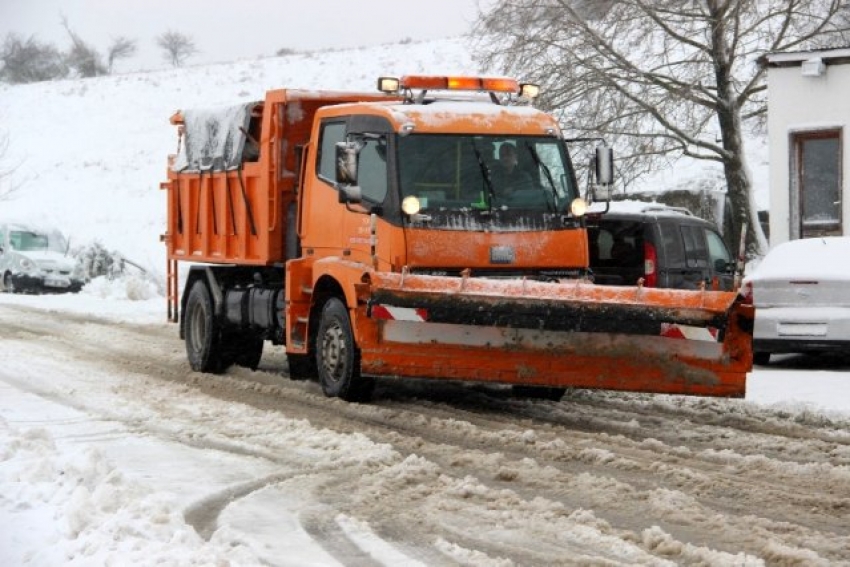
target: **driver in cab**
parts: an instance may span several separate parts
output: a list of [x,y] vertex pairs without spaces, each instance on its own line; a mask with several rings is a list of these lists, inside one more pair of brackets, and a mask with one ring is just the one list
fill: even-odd
[[510,143],[502,143],[499,148],[499,159],[494,168],[492,178],[495,189],[498,195],[503,198],[509,198],[515,191],[533,188],[532,181],[530,175],[518,167],[518,159],[516,146]]

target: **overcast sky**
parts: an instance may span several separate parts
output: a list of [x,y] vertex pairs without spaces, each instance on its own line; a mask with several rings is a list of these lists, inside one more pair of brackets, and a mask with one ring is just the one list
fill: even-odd
[[25,37],[34,36],[42,42],[49,42],[64,50],[68,45],[68,37],[61,24],[61,16],[66,15],[72,29],[85,41],[104,52],[113,38],[124,36],[138,41],[138,54],[133,58],[120,63],[117,70],[163,67],[165,63],[155,41],[156,36],[170,29],[181,32],[193,38],[199,52],[188,64],[216,62],[274,54],[278,49],[310,50],[328,48],[343,48],[396,42],[409,38],[415,41],[459,36],[468,31],[477,14],[477,0],[428,0],[416,3],[405,0],[315,0],[311,2],[282,0],[0,0],[0,39],[13,32]]

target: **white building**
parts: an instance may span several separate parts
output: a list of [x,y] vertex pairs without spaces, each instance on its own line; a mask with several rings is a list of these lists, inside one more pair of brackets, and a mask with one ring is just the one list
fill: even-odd
[[849,235],[850,195],[843,171],[850,171],[850,155],[844,142],[850,128],[850,48],[843,48],[791,53],[766,54],[761,63],[767,66],[770,199],[770,246],[793,239],[831,235]]

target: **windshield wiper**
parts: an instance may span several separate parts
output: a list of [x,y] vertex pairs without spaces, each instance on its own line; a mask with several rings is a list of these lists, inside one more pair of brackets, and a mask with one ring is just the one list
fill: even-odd
[[492,208],[496,197],[494,188],[490,174],[490,170],[484,161],[483,157],[476,144],[474,139],[470,139],[471,144],[474,152],[486,187],[488,192],[489,198],[487,201],[488,212],[492,212]]
[[550,169],[540,158],[534,146],[530,142],[525,142],[525,145],[538,168],[543,170],[553,197],[553,202],[546,201],[547,205],[551,212],[557,212],[558,208],[558,194]]

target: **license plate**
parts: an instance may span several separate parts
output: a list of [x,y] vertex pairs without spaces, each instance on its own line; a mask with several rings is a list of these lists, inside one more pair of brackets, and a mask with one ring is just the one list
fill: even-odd
[[827,334],[827,325],[824,323],[778,323],[778,336],[788,336],[825,337]]
[[44,280],[44,285],[47,287],[62,288],[66,288],[70,286],[70,281],[65,279],[48,278]]

